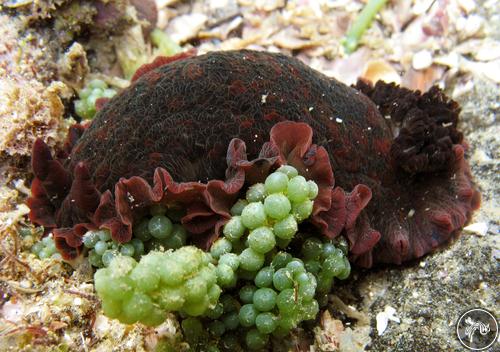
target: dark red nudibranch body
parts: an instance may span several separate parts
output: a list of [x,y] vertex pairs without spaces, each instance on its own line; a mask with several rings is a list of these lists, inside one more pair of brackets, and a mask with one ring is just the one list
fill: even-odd
[[349,240],[352,259],[362,266],[368,267],[377,262],[398,263],[422,256],[445,242],[460,230],[479,206],[479,194],[474,187],[464,155],[465,144],[457,126],[459,107],[435,87],[423,94],[381,82],[374,86],[361,82],[351,88],[308,67],[296,59],[284,55],[242,50],[211,53],[199,56],[182,55],[172,58],[160,58],[138,70],[131,86],[106,103],[88,128],[78,125],[71,129],[65,149],[54,159],[43,141],[35,143],[32,162],[35,175],[30,202],[32,221],[53,230],[58,247],[68,259],[78,254],[82,235],[88,229],[103,227],[111,229],[113,238],[122,242],[130,240],[132,224],[150,204],[160,202],[169,206],[183,205],[188,211],[182,221],[191,232],[199,235],[200,243],[205,246],[215,239],[221,226],[229,217],[229,208],[246,182],[262,180],[269,171],[283,163],[290,163],[320,184],[320,195],[315,203],[312,221],[324,235],[333,237],[343,234]]

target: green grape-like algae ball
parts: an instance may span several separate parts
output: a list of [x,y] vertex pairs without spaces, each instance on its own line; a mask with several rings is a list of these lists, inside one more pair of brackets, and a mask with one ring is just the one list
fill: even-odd
[[182,225],[178,224],[173,224],[172,231],[171,235],[167,238],[163,240],[162,241],[162,242],[167,248],[172,249],[178,249],[185,245],[187,240],[187,232]]
[[244,303],[249,303],[253,302],[253,297],[254,293],[257,289],[258,288],[252,285],[245,285],[240,289],[239,294],[240,301]]
[[240,262],[239,256],[233,253],[226,253],[222,255],[221,255],[218,262],[219,265],[223,264],[227,265],[234,271],[238,269]]
[[276,172],[284,173],[290,179],[291,179],[299,174],[298,173],[297,169],[290,165],[283,165],[277,169]]
[[[46,236],[40,241],[33,244],[31,248],[31,252],[36,255],[41,259],[53,258],[54,259],[58,258],[60,254],[56,252],[56,248],[54,240],[52,236]],[[32,236],[27,234],[25,238],[31,237]]]
[[288,184],[288,176],[285,174],[281,172],[274,172],[267,177],[265,181],[265,188],[268,194],[278,193],[282,193],[286,192]]
[[240,266],[243,270],[252,271],[256,271],[260,269],[264,264],[265,256],[262,254],[253,250],[252,248],[247,248],[239,255],[240,261]]
[[217,267],[217,283],[222,287],[231,287],[235,285],[236,283],[236,277],[234,272],[232,268],[229,266],[225,264],[219,264]]
[[254,325],[255,324],[255,320],[259,312],[254,306],[253,304],[245,304],[240,308],[239,313],[239,320],[240,324],[244,327],[250,327]]
[[137,238],[131,238],[133,239],[129,242],[134,248],[134,256],[137,257],[138,257],[144,254],[144,242]]
[[44,244],[41,242],[37,242],[31,247],[31,251],[32,253],[37,255],[38,256],[40,252],[44,247]]
[[307,181],[307,182],[309,189],[308,198],[312,200],[316,198],[319,192],[319,190],[318,185],[313,181],[311,180]]
[[273,282],[274,286],[277,290],[282,291],[293,287],[293,278],[292,274],[289,269],[285,268],[280,268],[274,273],[273,278]]
[[108,242],[102,241],[97,241],[94,247],[95,252],[99,255],[103,255],[106,250],[107,250],[109,245]]
[[269,312],[263,312],[265,313],[261,313],[256,317],[255,322],[255,324],[259,332],[263,334],[270,334],[276,329],[278,320],[276,316],[273,314]]
[[154,215],[149,221],[148,226],[149,232],[154,238],[161,239],[165,239],[169,237],[172,233],[173,225],[170,219],[163,215]]
[[120,249],[120,254],[124,255],[125,256],[130,256],[130,257],[134,256],[135,250],[135,248],[133,244],[127,243],[125,244],[123,244]]
[[254,280],[255,285],[260,288],[265,287],[269,287],[273,284],[273,280],[274,270],[273,268],[269,266],[270,267],[265,267],[260,270],[257,274]]
[[111,232],[107,229],[103,229],[96,232],[98,236],[101,241],[110,241],[111,239]]
[[237,215],[241,215],[243,210],[246,205],[248,205],[248,201],[244,199],[239,199],[232,207],[230,210],[231,214],[231,215],[235,216]]
[[310,217],[312,213],[314,204],[312,200],[307,199],[299,203],[294,203],[292,209],[292,213],[296,219],[299,223]]
[[223,229],[223,233],[225,237],[231,241],[233,241],[237,240],[244,234],[245,230],[245,226],[244,226],[240,216],[233,216],[225,225]]
[[276,241],[273,232],[269,227],[264,226],[255,229],[251,231],[248,237],[248,246],[256,252],[264,254],[268,252],[274,248]]
[[305,259],[319,259],[323,249],[323,245],[321,241],[321,240],[312,237],[305,240],[302,247],[302,253]]
[[112,98],[116,93],[115,89],[108,88],[108,86],[103,80],[94,79],[88,83],[86,87],[82,89],[79,93],[79,99],[74,101],[75,113],[79,116],[84,119],[92,119],[96,113],[96,101],[100,98]]
[[294,203],[298,203],[302,202],[308,198],[309,192],[309,186],[306,180],[303,176],[295,176],[289,181],[287,191],[288,198]]
[[209,323],[207,328],[211,334],[218,337],[222,336],[225,332],[226,330],[225,325],[223,322],[215,320]]
[[92,266],[100,268],[101,267],[105,264],[102,263],[102,256],[96,253],[95,250],[91,250],[90,252],[89,250],[88,258],[89,262]]
[[288,315],[292,314],[292,313],[296,308],[295,292],[294,289],[289,288],[284,290],[279,293],[276,299],[276,304],[281,314]]
[[288,198],[284,195],[279,193],[275,193],[270,195],[265,198],[264,203],[264,209],[266,214],[270,217],[274,219],[282,219],[288,215],[292,207],[290,202]]
[[232,251],[232,245],[230,241],[223,237],[222,237],[213,243],[210,249],[210,253],[213,257],[217,259],[221,256]]
[[261,288],[256,290],[253,297],[253,303],[256,309],[262,312],[270,311],[275,307],[276,303],[277,293],[273,289],[269,288]]
[[233,312],[229,312],[229,313],[223,316],[222,321],[223,321],[225,325],[227,330],[235,330],[240,325],[239,321],[239,317],[238,312],[234,311]]
[[248,331],[245,338],[246,343],[247,347],[251,350],[262,350],[266,345],[269,339],[269,335],[265,334],[263,334],[256,329],[251,329],[253,330]]
[[244,226],[250,229],[254,229],[261,226],[265,223],[266,219],[266,215],[265,211],[264,206],[261,202],[255,202],[247,204],[243,210],[241,216],[242,221]]
[[142,241],[147,241],[151,239],[151,234],[149,231],[149,219],[145,219],[141,221],[133,228],[133,235],[138,239]]
[[254,202],[259,202],[263,201],[266,195],[266,189],[263,183],[257,183],[249,187],[246,193],[246,197],[247,201],[251,203]]
[[298,226],[296,218],[292,215],[288,215],[288,216],[281,220],[275,223],[273,229],[274,235],[279,238],[284,240],[288,240],[292,239],[295,234],[296,234],[298,230]]
[[95,244],[99,241],[99,237],[97,233],[94,231],[89,231],[87,232],[86,232],[82,239],[83,243],[86,248],[94,248]]
[[285,267],[293,258],[290,253],[282,251],[281,251],[276,254],[272,260],[271,265],[275,270]]
[[117,257],[119,254],[120,253],[116,250],[112,250],[108,249],[102,255],[102,261],[105,267],[109,266],[113,259]]

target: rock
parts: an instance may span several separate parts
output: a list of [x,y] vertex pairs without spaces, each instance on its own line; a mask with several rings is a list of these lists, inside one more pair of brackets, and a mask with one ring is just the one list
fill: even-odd
[[430,67],[433,61],[433,58],[431,52],[427,50],[422,50],[413,55],[412,62],[412,67],[416,70],[421,70]]

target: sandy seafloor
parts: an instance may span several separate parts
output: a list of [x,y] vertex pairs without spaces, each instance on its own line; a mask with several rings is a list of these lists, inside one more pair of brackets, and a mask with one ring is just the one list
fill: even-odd
[[[476,307],[487,308],[499,317],[499,193],[500,126],[496,121],[500,108],[500,4],[496,1],[449,0],[435,1],[393,1],[383,9],[363,38],[359,49],[349,56],[342,52],[340,39],[362,6],[362,2],[342,0],[307,1],[248,1],[214,0],[185,2],[158,0],[157,26],[185,48],[196,47],[200,51],[247,48],[280,51],[297,56],[315,68],[348,84],[358,77],[394,81],[411,88],[424,90],[437,83],[462,106],[461,127],[470,146],[467,154],[475,180],[482,194],[482,206],[474,215],[471,228],[449,246],[406,265],[354,271],[349,280],[333,290],[328,311],[317,321],[313,351],[403,351],[464,351],[455,336],[455,324],[462,311]],[[116,88],[126,85],[123,75],[124,57],[148,60],[154,55],[147,40],[142,39],[146,26],[141,27],[128,1],[109,1],[121,4],[123,12],[99,22],[92,2],[52,1],[4,1],[0,13],[0,351],[152,351],[159,337],[175,334],[178,325],[172,320],[155,330],[139,326],[129,327],[107,319],[99,311],[88,266],[82,265],[76,271],[55,260],[40,261],[28,252],[30,244],[20,238],[19,228],[27,225],[25,201],[30,183],[29,153],[34,137],[42,137],[52,146],[60,144],[73,115],[70,101],[85,79],[103,77]],[[385,330],[376,330],[384,311],[391,306],[398,321],[390,320]],[[498,341],[490,350],[500,350]]]

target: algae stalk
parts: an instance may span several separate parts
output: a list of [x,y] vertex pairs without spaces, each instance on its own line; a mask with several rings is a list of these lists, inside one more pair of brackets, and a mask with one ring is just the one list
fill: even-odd
[[359,43],[359,40],[366,30],[371,24],[375,16],[382,7],[388,0],[369,0],[351,26],[347,32],[342,42],[345,50],[349,54],[356,50]]

